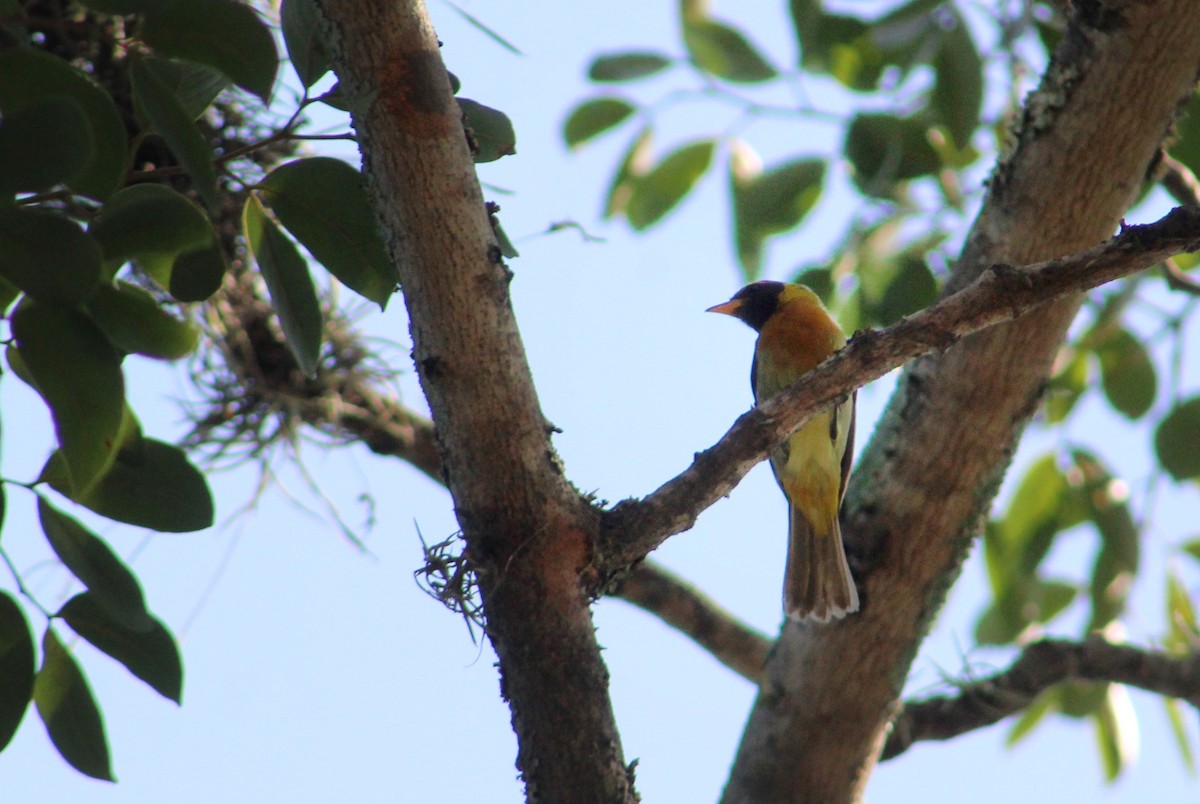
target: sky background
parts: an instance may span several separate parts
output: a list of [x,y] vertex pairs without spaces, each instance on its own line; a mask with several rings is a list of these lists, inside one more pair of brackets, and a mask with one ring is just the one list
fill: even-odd
[[[140,574],[149,606],[179,636],[185,663],[184,707],[176,708],[85,643],[75,647],[105,716],[118,786],[82,778],[58,757],[32,711],[0,761],[3,799],[11,802],[522,801],[508,710],[500,699],[492,650],[473,643],[463,622],[420,591],[412,575],[422,562],[417,530],[432,544],[457,530],[445,490],[404,464],[350,449],[303,444],[300,453],[309,476],[368,547],[364,554],[340,534],[321,498],[296,472],[279,463],[279,482],[249,509],[260,476],[253,467],[212,476],[219,525],[199,534],[159,535],[89,519]],[[609,173],[633,132],[613,135],[572,156],[558,134],[567,109],[589,92],[585,66],[595,52],[645,46],[679,54],[674,3],[604,3],[464,3],[524,52],[516,57],[493,43],[442,2],[430,5],[448,64],[464,83],[461,94],[507,111],[517,127],[518,155],[480,169],[482,180],[511,194],[489,192],[522,256],[514,262],[513,299],[545,413],[564,432],[554,440],[575,485],[608,501],[646,494],[687,466],[693,453],[712,444],[751,403],[748,375],[754,332],[704,309],[729,297],[742,284],[731,251],[724,178],[718,173],[648,237],[598,219]],[[718,798],[754,696],[753,687],[651,616],[614,599],[594,607],[627,760],[638,759],[638,788],[647,802],[700,802]],[[1197,788],[1178,755],[1159,699],[1132,692],[1142,726],[1140,760],[1113,786],[1105,786],[1090,724],[1051,717],[1015,748],[1004,748],[1008,722],[944,744],[923,743],[876,771],[867,793],[873,801],[1195,801]],[[786,504],[762,464],[732,494],[705,513],[692,531],[670,539],[654,556],[765,633],[778,631]],[[989,597],[981,550],[975,550],[911,671],[909,694],[944,692],[947,681],[1007,667],[1011,652],[971,648],[974,624]],[[1196,486],[1159,485],[1130,616],[1130,640],[1144,644],[1163,629],[1163,568],[1174,562],[1193,590],[1200,580],[1175,547],[1200,532]],[[4,476],[31,479],[44,460],[53,437],[43,405],[12,379],[1,383]],[[1138,508],[1152,467],[1147,429],[1117,421],[1093,394],[1070,431],[1126,472]],[[3,542],[39,598],[52,608],[73,592],[68,576],[48,559],[28,494],[11,489]],[[771,247],[767,275],[786,279],[798,265],[827,259],[832,238],[858,201],[846,188],[845,168],[834,161],[828,200],[800,231]],[[150,436],[178,439],[187,427],[173,400],[190,395],[184,368],[142,364],[129,370],[132,402]],[[795,51],[782,2],[720,5],[778,62],[789,63]],[[746,133],[767,157],[795,153],[835,159],[837,130],[763,126]],[[405,402],[424,408],[409,361],[403,305],[364,317],[363,326],[389,347]],[[1059,541],[1049,563],[1060,575],[1082,579],[1096,547],[1096,536],[1083,529]],[[893,386],[887,377],[860,391],[860,442],[866,442]],[[1063,436],[1031,430],[1010,473],[1000,505],[1021,470]],[[670,119],[660,143],[713,128],[704,109]],[[551,223],[574,220],[604,241],[587,242],[572,231],[543,235]],[[1054,632],[1075,637],[1086,614],[1078,604]],[[1195,355],[1186,355],[1185,387],[1196,387]],[[1197,713],[1187,712],[1189,734],[1196,745]]]

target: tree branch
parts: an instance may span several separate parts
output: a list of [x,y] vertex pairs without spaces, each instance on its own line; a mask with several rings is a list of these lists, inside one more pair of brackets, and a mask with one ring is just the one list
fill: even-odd
[[884,329],[857,332],[842,351],[773,398],[742,415],[715,445],[697,454],[691,466],[644,499],[621,502],[605,514],[598,553],[603,559],[597,566],[599,584],[639,560],[673,534],[689,529],[701,511],[730,493],[743,476],[781,440],[834,401],[920,355],[948,348],[966,335],[1011,320],[1067,294],[1084,291],[1147,268],[1175,254],[1200,247],[1200,207],[1177,207],[1157,222],[1138,226],[1125,226],[1115,238],[1080,253],[1019,268],[996,264],[968,287]]
[[758,684],[772,641],[764,635],[746,625],[689,584],[661,567],[649,561],[635,567],[618,581],[609,593],[653,614],[691,639],[725,665],[753,683]]
[[1083,642],[1045,640],[1029,645],[1010,668],[978,682],[963,686],[955,696],[937,696],[905,704],[893,722],[882,756],[886,760],[900,755],[918,741],[947,740],[973,730],[991,725],[1026,708],[1040,695],[1055,686],[1078,681],[1123,683],[1165,696],[1183,699],[1200,709],[1200,652],[1181,657],[1108,642],[1098,636]]

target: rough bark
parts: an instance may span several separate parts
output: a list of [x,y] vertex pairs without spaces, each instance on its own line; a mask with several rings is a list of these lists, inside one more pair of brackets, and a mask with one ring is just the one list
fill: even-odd
[[487,615],[487,632],[499,658],[502,692],[509,702],[520,749],[518,760],[530,800],[605,802],[635,800],[607,693],[607,673],[594,637],[589,602],[578,583],[597,517],[563,476],[535,392],[507,291],[511,276],[496,244],[475,173],[461,114],[453,98],[435,34],[419,0],[321,0],[342,88],[353,101],[351,112],[363,156],[363,166],[401,281],[411,322],[414,361],[433,415],[447,479]]
[[[1068,297],[1015,322],[972,336],[945,353],[911,363],[855,474],[847,500],[844,529],[863,600],[863,611],[833,627],[787,627],[767,663],[766,677],[748,723],[723,799],[727,802],[836,802],[860,799],[880,751],[912,658],[960,567],[1027,420],[1035,410],[1047,372],[1080,302]],[[1200,61],[1200,17],[1188,0],[1152,3],[1082,2],[1039,90],[1030,97],[1013,150],[998,166],[986,200],[946,292],[960,290],[993,264],[1024,264],[1083,249],[1108,237],[1133,201],[1178,106],[1191,90]]]

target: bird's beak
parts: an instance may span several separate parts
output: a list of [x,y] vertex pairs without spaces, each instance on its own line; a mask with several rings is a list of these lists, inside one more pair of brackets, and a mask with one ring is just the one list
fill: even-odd
[[727,315],[736,316],[742,306],[742,299],[732,300],[707,308],[706,312],[722,313]]

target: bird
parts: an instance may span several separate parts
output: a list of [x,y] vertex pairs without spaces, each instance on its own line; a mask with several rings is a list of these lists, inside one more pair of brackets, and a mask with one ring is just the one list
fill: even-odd
[[[789,503],[789,537],[783,589],[783,607],[788,619],[826,623],[858,610],[859,598],[842,542],[839,514],[849,475],[854,445],[856,392],[830,408],[818,413],[771,453],[770,462],[776,479]],[[706,310],[736,317],[758,332],[751,372],[751,385],[756,404],[762,403],[806,374],[845,345],[847,337],[816,294],[804,285],[763,280],[745,286],[728,301]]]

